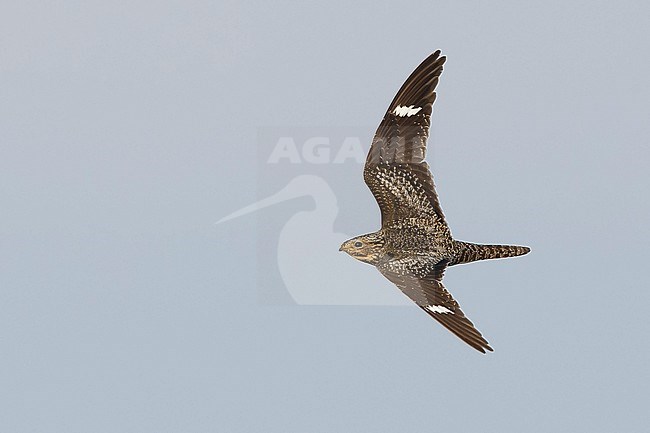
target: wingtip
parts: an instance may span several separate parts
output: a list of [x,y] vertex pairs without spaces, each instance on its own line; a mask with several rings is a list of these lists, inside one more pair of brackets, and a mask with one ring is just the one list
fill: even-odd
[[488,345],[484,345],[486,346],[474,346],[472,347],[483,354],[487,354],[489,352],[494,352],[494,349]]
[[424,63],[428,63],[432,64],[435,63],[439,63],[440,65],[444,64],[447,58],[443,55],[441,55],[441,51],[442,50],[438,49],[428,56],[423,62]]
[[442,53],[440,49],[439,49],[435,51],[432,56],[434,56],[440,60],[443,64],[445,62],[447,58],[446,55],[442,55]]

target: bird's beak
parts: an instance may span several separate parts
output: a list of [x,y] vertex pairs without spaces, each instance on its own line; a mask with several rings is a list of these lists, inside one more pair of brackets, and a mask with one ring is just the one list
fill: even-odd
[[258,201],[226,216],[217,221],[215,224],[220,224],[226,221],[231,220],[264,208],[270,206],[307,194],[299,191],[292,190],[286,185],[282,190],[268,197]]

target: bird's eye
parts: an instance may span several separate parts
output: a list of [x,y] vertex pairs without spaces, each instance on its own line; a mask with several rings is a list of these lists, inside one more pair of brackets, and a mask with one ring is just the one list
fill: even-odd
[[354,246],[358,248],[362,246],[362,243],[358,241],[354,243]]

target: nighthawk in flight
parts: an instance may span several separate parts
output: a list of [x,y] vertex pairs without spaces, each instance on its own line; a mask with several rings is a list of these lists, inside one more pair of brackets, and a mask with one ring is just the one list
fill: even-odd
[[378,203],[381,213],[381,230],[353,238],[343,243],[340,249],[358,260],[373,265],[424,311],[472,347],[482,352],[493,350],[473,324],[464,314],[457,303],[442,283],[444,271],[449,266],[481,260],[518,256],[530,252],[529,247],[501,245],[480,245],[453,239],[441,208],[428,165],[424,160],[433,104],[436,98],[435,90],[446,59],[438,50],[421,63],[404,83],[391,103],[374,137],[364,168],[364,179]]

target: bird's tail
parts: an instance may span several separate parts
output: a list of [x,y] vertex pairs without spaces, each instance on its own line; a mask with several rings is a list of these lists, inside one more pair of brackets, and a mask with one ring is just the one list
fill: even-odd
[[523,246],[499,245],[483,245],[460,241],[455,241],[459,250],[459,253],[456,258],[448,264],[453,265],[467,263],[482,260],[501,258],[513,257],[527,254],[531,248]]

